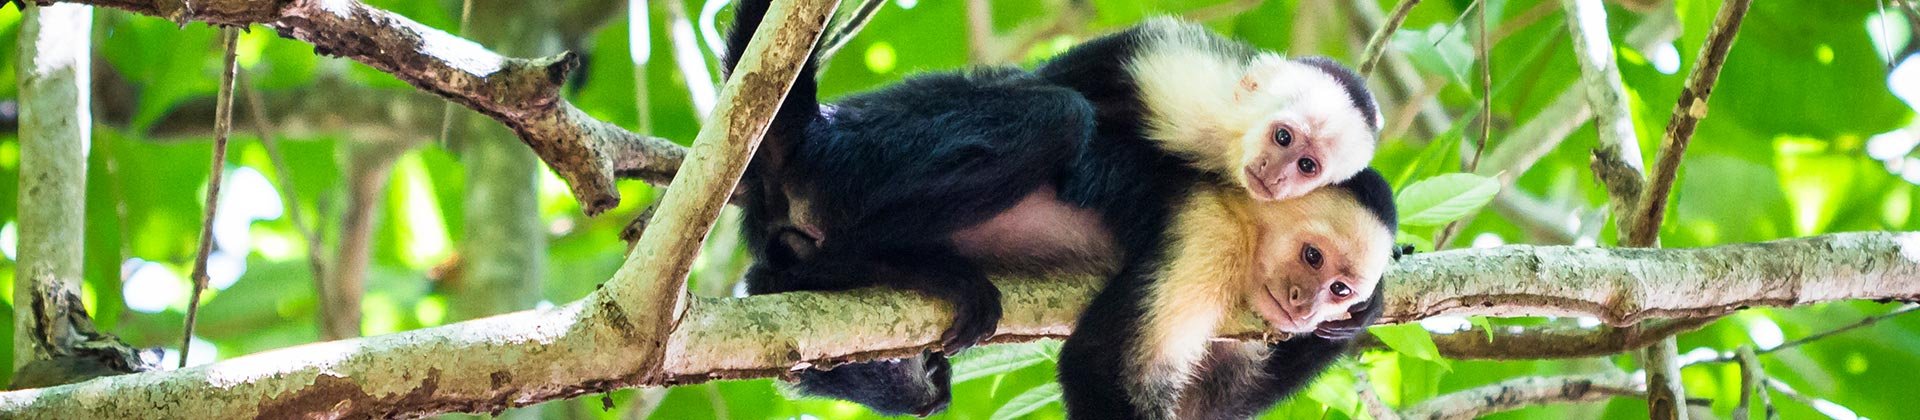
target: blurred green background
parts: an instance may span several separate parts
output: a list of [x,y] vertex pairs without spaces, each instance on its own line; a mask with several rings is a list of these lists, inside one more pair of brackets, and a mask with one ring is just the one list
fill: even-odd
[[[194,339],[193,364],[318,340],[318,302],[308,256],[313,251],[285,210],[297,205],[332,255],[349,202],[348,168],[362,160],[357,151],[401,143],[376,206],[361,333],[373,335],[450,323],[463,303],[448,293],[462,278],[463,204],[470,187],[462,156],[475,139],[438,140],[443,102],[362,64],[314,55],[312,47],[258,27],[240,37],[243,94],[258,94],[288,165],[277,171],[245,112],[237,122],[212,261],[213,285]],[[1920,60],[1912,23],[1893,0],[1756,1],[1684,163],[1662,240],[1667,247],[1692,247],[1862,230],[1920,230],[1920,124]],[[139,346],[179,346],[208,161],[210,112],[220,64],[216,29],[100,9],[94,25],[96,125],[89,168],[84,300],[103,328]],[[989,62],[1029,65],[1079,41],[1157,15],[1180,14],[1264,48],[1354,63],[1370,29],[1355,11],[1391,9],[1394,2],[1327,0],[1093,0],[1086,20],[1073,20],[1064,0],[990,1],[990,43],[973,55],[965,1],[889,0],[864,30],[833,58],[820,82],[827,97],[881,86],[909,75]],[[719,1],[640,4],[645,19],[633,19],[618,2],[555,39],[591,58],[568,99],[597,118],[685,143],[695,136],[703,87],[714,83],[714,37],[732,13]],[[1469,0],[1429,0],[1419,5],[1392,39],[1390,55],[1405,60],[1374,73],[1390,128],[1375,164],[1400,186],[1462,168],[1461,149],[1476,142],[1481,93]],[[1762,357],[1768,373],[1818,401],[1773,398],[1785,418],[1906,418],[1918,408],[1907,373],[1920,370],[1920,317],[1905,317]],[[1586,168],[1596,133],[1588,122],[1518,177],[1504,195],[1450,238],[1448,248],[1530,244],[1611,245],[1615,236],[1599,215],[1606,198]],[[1493,85],[1491,150],[1507,143],[1552,140],[1511,136],[1536,119],[1563,118],[1548,107],[1579,80],[1564,12],[1557,1],[1487,1]],[[1449,361],[1405,345],[1356,357],[1265,418],[1360,418],[1350,371],[1365,368],[1386,402],[1400,408],[1444,393],[1517,377],[1635,368],[1631,357],[1509,362]],[[1643,149],[1650,158],[1720,1],[1608,1],[1608,25]],[[618,231],[659,193],[638,181],[623,183],[621,207],[597,218],[585,218],[558,178],[546,173],[539,184],[538,216],[545,235],[543,275],[536,279],[539,306],[578,299],[611,275],[623,259]],[[1050,361],[1059,344],[1044,342],[979,349],[961,360],[952,408],[938,418],[1062,418]],[[654,418],[875,418],[855,404],[791,398],[769,379],[682,386],[665,391]],[[1723,351],[1747,344],[1764,348],[1894,309],[1891,305],[1849,302],[1788,309],[1749,309],[1679,338],[1681,353]],[[729,295],[746,260],[724,222],[691,275],[695,294]],[[12,282],[17,205],[19,145],[10,130],[0,142],[0,281]],[[1689,397],[1704,398],[1724,417],[1738,398],[1738,367],[1721,364],[1688,368],[1683,374]],[[1644,418],[1645,402],[1626,397],[1608,402],[1530,408],[1496,418]],[[639,391],[614,392],[615,409],[602,410],[600,395],[546,404],[534,415],[551,418],[635,417]],[[437,28],[458,30],[462,1],[366,0]],[[1429,320],[1426,329],[1447,330],[1472,323],[1497,326],[1556,322],[1543,318]],[[1431,250],[1441,226],[1407,226],[1402,239]],[[0,43],[0,80],[15,80],[15,43]],[[0,39],[14,39],[21,13],[0,10]],[[1627,34],[1642,27],[1670,29],[1637,40]],[[0,83],[0,97],[15,98],[15,84]],[[1409,93],[1404,80],[1426,87]],[[281,201],[288,187],[298,202]]]

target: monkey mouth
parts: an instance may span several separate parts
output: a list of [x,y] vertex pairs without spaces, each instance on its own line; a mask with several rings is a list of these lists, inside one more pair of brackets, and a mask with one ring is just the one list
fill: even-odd
[[1247,185],[1254,198],[1258,200],[1274,200],[1276,196],[1272,186],[1268,185],[1267,181],[1257,172],[1251,168],[1248,168],[1243,170]]
[[1286,307],[1283,300],[1273,293],[1271,289],[1264,288],[1269,300],[1273,305],[1276,311],[1280,316],[1278,320],[1270,316],[1266,316],[1268,322],[1276,329],[1283,332],[1292,333],[1301,333],[1310,331],[1310,329],[1304,327],[1298,320]]

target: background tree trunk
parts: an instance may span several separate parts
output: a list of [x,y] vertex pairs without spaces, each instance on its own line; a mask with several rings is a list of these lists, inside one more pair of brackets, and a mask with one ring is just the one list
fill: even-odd
[[26,6],[19,38],[18,80],[21,99],[19,132],[20,146],[18,269],[13,286],[14,306],[13,369],[65,353],[64,346],[77,339],[69,323],[85,322],[85,314],[71,314],[60,303],[67,296],[79,296],[82,275],[87,157],[91,123],[89,108],[91,6],[79,5]]

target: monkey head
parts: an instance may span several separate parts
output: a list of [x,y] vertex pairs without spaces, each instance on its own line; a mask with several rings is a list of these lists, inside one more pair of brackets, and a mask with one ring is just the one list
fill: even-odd
[[1258,226],[1255,242],[1255,272],[1245,291],[1247,304],[1274,329],[1289,333],[1311,333],[1323,322],[1345,319],[1353,306],[1374,296],[1391,259],[1396,222],[1389,187],[1376,171],[1366,169],[1348,181],[1312,191],[1291,200],[1263,203],[1252,207]]
[[1251,63],[1236,92],[1237,109],[1247,114],[1241,118],[1242,131],[1229,152],[1239,158],[1232,179],[1255,199],[1265,201],[1284,200],[1300,196],[1321,187],[1348,179],[1367,166],[1374,155],[1381,119],[1373,98],[1358,75],[1329,59],[1312,57],[1289,60],[1275,55],[1261,55]]

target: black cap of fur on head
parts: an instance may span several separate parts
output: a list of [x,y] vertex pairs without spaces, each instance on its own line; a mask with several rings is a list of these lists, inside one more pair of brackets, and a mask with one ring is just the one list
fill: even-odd
[[1294,61],[1317,68],[1328,74],[1342,84],[1352,103],[1363,116],[1363,120],[1370,126],[1377,130],[1381,126],[1380,115],[1377,104],[1371,93],[1366,87],[1364,79],[1358,74],[1345,66],[1329,58],[1320,56],[1300,57]]
[[1394,203],[1392,186],[1388,182],[1377,170],[1367,167],[1351,178],[1336,185],[1335,186],[1351,193],[1358,202],[1375,216],[1389,229],[1390,233],[1397,233],[1397,210]]

